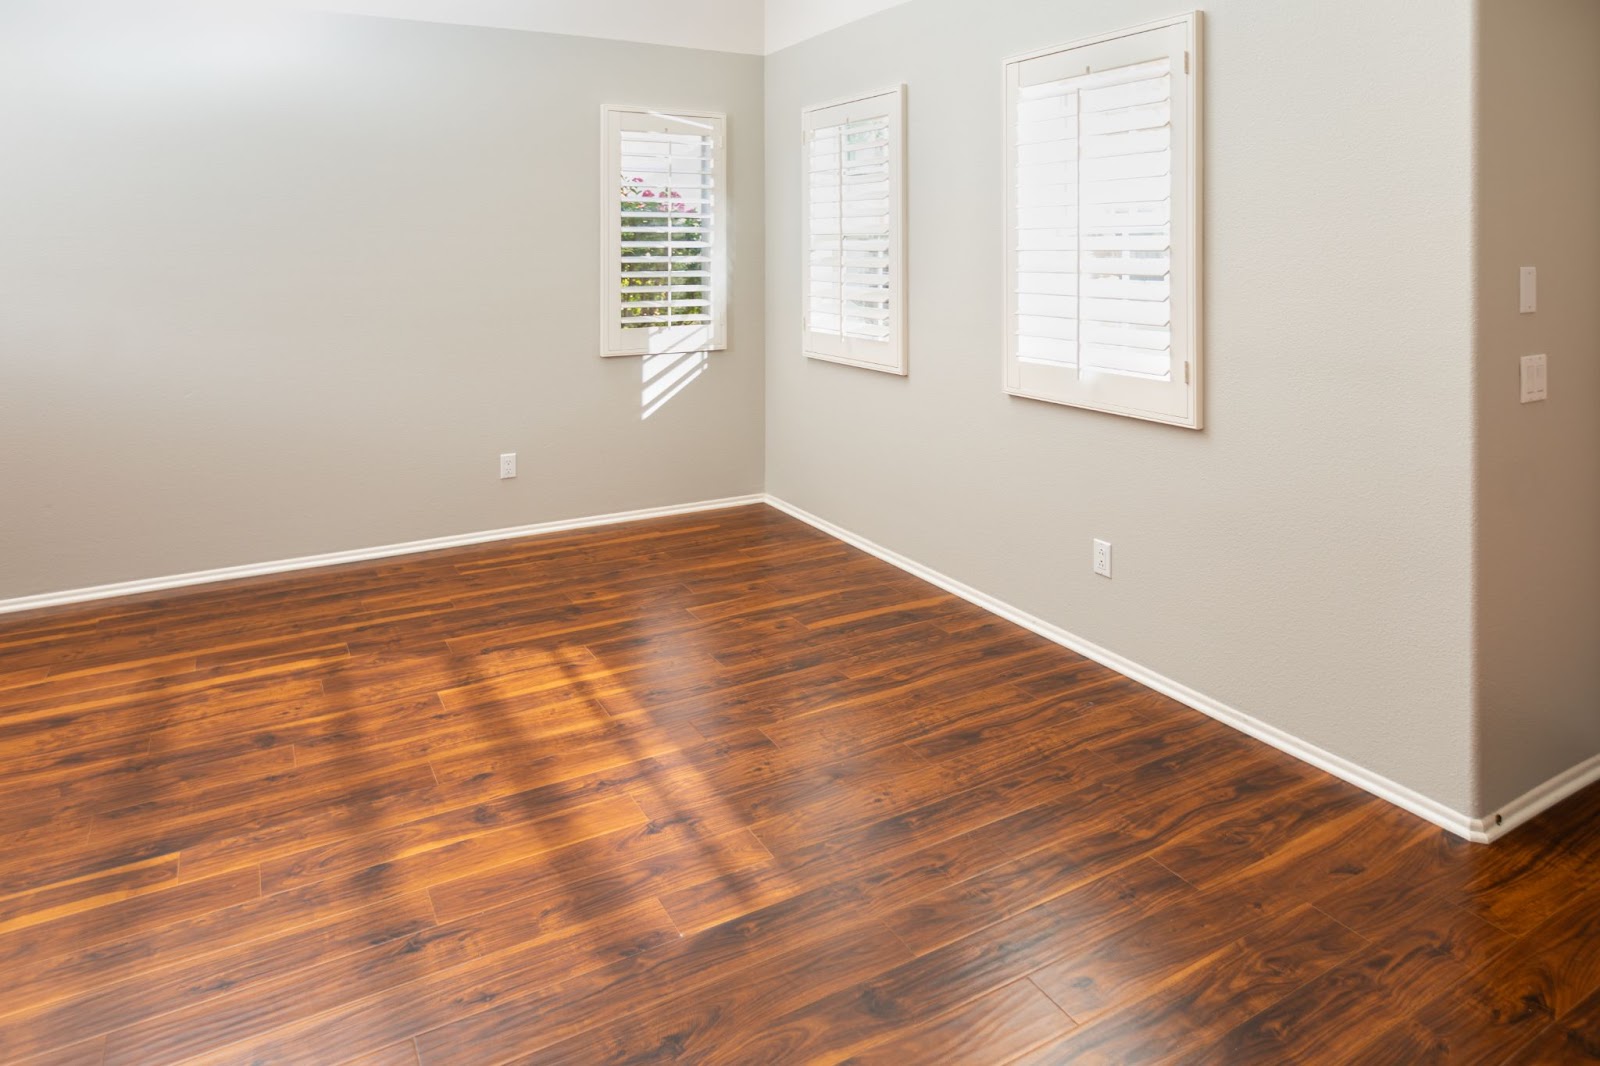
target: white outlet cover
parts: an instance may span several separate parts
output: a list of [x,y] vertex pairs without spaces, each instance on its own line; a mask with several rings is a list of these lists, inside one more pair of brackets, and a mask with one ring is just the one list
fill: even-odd
[[1548,396],[1547,358],[1544,353],[1520,357],[1520,402],[1525,404],[1547,400]]
[[1108,578],[1112,577],[1112,547],[1110,543],[1104,540],[1096,539],[1094,543],[1093,566],[1094,572],[1098,575]]
[[499,470],[500,479],[511,479],[517,476],[516,467],[517,453],[504,453],[500,455]]

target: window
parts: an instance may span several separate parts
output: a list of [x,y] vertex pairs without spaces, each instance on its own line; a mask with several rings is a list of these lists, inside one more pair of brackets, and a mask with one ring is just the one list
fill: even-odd
[[804,186],[803,349],[807,356],[899,374],[906,373],[905,339],[904,206],[904,87],[883,93],[804,111]]
[[1197,13],[1006,63],[1007,328],[1005,388],[1012,394],[1195,428],[1200,428],[1199,17]]
[[603,271],[603,355],[612,356],[708,351],[726,348],[727,314],[727,176],[724,117],[712,114],[607,108],[605,112],[605,162],[602,193],[606,226],[602,257],[612,265]]

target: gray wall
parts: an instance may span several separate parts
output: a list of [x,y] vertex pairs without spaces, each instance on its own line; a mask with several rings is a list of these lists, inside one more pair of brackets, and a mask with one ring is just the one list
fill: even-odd
[[[1490,811],[1600,751],[1600,58],[1600,4],[1590,0],[1481,0],[1479,41],[1478,294],[1478,571],[1481,811]],[[1518,361],[1533,352],[1549,355],[1550,397],[1544,403],[1519,404]],[[1539,308],[1535,315],[1518,312],[1518,267],[1539,268]]]
[[[1001,62],[1004,57],[1173,14],[1167,2],[915,0],[768,57],[768,188],[767,481],[774,494],[1463,812],[1473,807],[1472,752],[1472,7],[1454,0],[1360,0],[1315,6],[1264,0],[1207,2],[1207,430],[1193,432],[1001,395]],[[909,83],[910,376],[904,379],[803,359],[798,346],[798,126],[801,107],[902,82]],[[1091,575],[1091,538],[1114,542],[1115,580]]]
[[[763,299],[761,58],[577,38],[343,16],[288,15],[253,23],[235,10],[210,23],[164,17],[152,6],[0,1],[0,598],[759,491],[762,484]],[[599,358],[599,133],[602,102],[725,110],[729,115],[735,219],[731,347],[667,406],[643,421],[640,360]],[[520,453],[519,479],[496,479],[500,452]]]

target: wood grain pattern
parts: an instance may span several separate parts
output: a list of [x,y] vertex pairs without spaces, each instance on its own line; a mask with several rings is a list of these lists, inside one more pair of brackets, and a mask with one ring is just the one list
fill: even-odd
[[944,1015],[911,1022],[880,1043],[867,1047],[844,1060],[852,1066],[887,1064],[1000,1061],[1024,1052],[1060,1034],[1072,1021],[1035,986],[1025,978],[973,1000]]
[[1351,787],[759,505],[0,618],[0,1061],[35,1063],[366,1063],[372,1066],[527,1063],[1600,1062],[1600,792],[1589,790],[1488,848],[1465,845]]

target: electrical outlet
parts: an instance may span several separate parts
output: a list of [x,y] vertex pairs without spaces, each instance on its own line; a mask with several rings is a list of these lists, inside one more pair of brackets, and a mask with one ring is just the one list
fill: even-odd
[[1525,404],[1547,400],[1548,395],[1547,357],[1543,354],[1522,356],[1520,363],[1520,402]]
[[517,477],[517,458],[516,453],[505,453],[500,455],[499,464],[499,479],[511,479]]
[[1108,578],[1112,578],[1112,545],[1107,541],[1096,539],[1093,543],[1093,569],[1095,574]]

